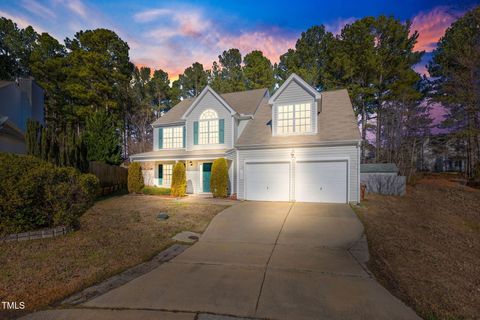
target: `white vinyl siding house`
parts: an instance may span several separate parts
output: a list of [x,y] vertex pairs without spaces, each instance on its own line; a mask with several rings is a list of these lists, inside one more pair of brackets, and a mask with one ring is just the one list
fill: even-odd
[[146,165],[144,171],[153,170],[149,175],[154,177],[154,185],[170,187],[173,165],[179,161],[185,162],[188,193],[209,193],[211,169],[214,160],[221,157],[227,158],[229,178],[229,193],[242,200],[319,202],[338,203],[359,202],[359,191],[360,135],[347,90],[340,90],[319,93],[293,73],[271,97],[266,89],[231,93],[220,95],[208,86],[195,98],[182,101],[154,123],[154,151],[132,156],[132,161],[140,161]]
[[[266,164],[271,167],[280,167],[285,168],[284,164],[288,164],[288,171],[282,170],[283,174],[278,171],[274,174],[280,177],[278,181],[287,181],[288,196],[283,196],[282,201],[298,201],[303,197],[307,197],[311,200],[310,195],[305,192],[296,192],[296,189],[301,188],[303,184],[309,186],[308,192],[312,192],[316,189],[323,188],[317,194],[325,193],[326,194],[330,193],[332,189],[336,190],[333,197],[327,198],[323,202],[359,202],[359,147],[355,145],[349,145],[347,146],[330,146],[318,147],[257,149],[251,150],[240,150],[238,153],[238,189],[237,194],[238,198],[243,199],[248,198],[247,195],[257,194],[264,191],[257,188],[248,190],[248,184],[244,181],[249,178],[248,173],[248,166],[255,164]],[[324,170],[329,167],[336,169],[340,176],[343,182],[338,181],[329,186],[328,183],[331,182],[331,177],[324,177],[323,181],[314,176],[310,175],[311,178],[315,177],[313,183],[308,179],[300,180],[295,178],[298,173],[305,175],[304,168],[307,164],[311,166],[314,165]],[[342,168],[336,163],[342,162],[345,164]],[[272,196],[278,199],[278,195]],[[327,187],[323,186],[327,183]],[[271,192],[276,192],[276,189]],[[340,169],[344,171],[338,171]]]
[[[198,97],[198,101],[195,106],[186,116],[186,150],[225,149],[229,149],[233,148],[233,119],[231,111],[211,92],[212,88],[208,90]],[[213,110],[217,115],[217,121],[206,121],[199,118],[206,110]],[[195,123],[197,123],[199,134],[202,129],[203,131],[202,136],[203,140],[200,140],[200,134],[198,137],[198,142],[196,145],[194,136],[195,130]],[[215,137],[220,135],[220,120],[223,120],[223,144]],[[206,130],[212,133],[211,135],[205,135]]]

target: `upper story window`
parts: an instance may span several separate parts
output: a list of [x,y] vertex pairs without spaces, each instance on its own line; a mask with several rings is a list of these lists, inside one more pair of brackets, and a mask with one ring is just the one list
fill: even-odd
[[219,121],[217,112],[211,109],[206,109],[201,115],[199,121],[199,138],[198,140],[199,144],[219,144]]
[[302,104],[281,105],[277,107],[277,123],[276,130],[277,134],[307,133],[312,131],[311,120],[311,103],[300,103]]
[[171,127],[167,128],[163,128],[163,148],[166,149],[183,148],[183,127]]

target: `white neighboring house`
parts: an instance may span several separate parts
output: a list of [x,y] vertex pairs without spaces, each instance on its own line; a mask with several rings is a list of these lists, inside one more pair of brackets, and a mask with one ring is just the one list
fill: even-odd
[[218,94],[208,86],[196,98],[183,100],[164,115],[153,123],[154,133],[153,151],[132,155],[131,161],[141,162],[146,181],[156,186],[170,187],[173,165],[180,160],[186,164],[188,193],[210,193],[210,173],[213,160],[224,156],[228,161],[231,194],[236,194],[238,199],[251,200],[341,203],[359,202],[360,168],[360,135],[347,90],[318,92],[297,75],[292,74],[270,98],[268,89],[261,89],[223,94]]

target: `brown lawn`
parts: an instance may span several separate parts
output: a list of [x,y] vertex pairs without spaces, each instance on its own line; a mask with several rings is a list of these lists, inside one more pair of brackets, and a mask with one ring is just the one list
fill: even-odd
[[380,282],[394,294],[411,306],[423,317],[427,319],[480,319],[480,190],[462,186],[446,176],[430,176],[422,178],[414,187],[408,187],[406,196],[402,197],[374,195],[368,195],[361,208],[356,210],[365,226],[371,255],[369,266]]
[[[45,307],[70,295],[137,264],[149,259],[172,244],[171,237],[177,233],[186,230],[202,233],[212,218],[227,206],[209,203],[179,202],[173,199],[142,195],[125,195],[111,198],[97,202],[93,207],[82,216],[80,230],[59,238],[0,244],[0,301],[24,301],[29,311]],[[162,211],[167,212],[171,217],[165,221],[157,220],[156,215]],[[0,318],[15,316],[11,312],[7,313],[0,311]]]

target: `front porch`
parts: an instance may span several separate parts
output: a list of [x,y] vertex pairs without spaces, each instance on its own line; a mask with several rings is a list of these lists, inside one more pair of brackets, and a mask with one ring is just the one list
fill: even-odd
[[[165,160],[145,161],[141,162],[143,176],[145,185],[150,186],[154,186],[166,188],[170,188],[172,179],[173,168],[177,162],[183,162],[186,168],[187,186],[187,194],[203,194],[207,195],[211,194],[210,185],[211,172],[214,159],[203,159],[201,160]],[[230,182],[229,195],[233,189],[232,177],[233,175],[233,162],[227,159],[227,162],[229,170],[229,178]]]

